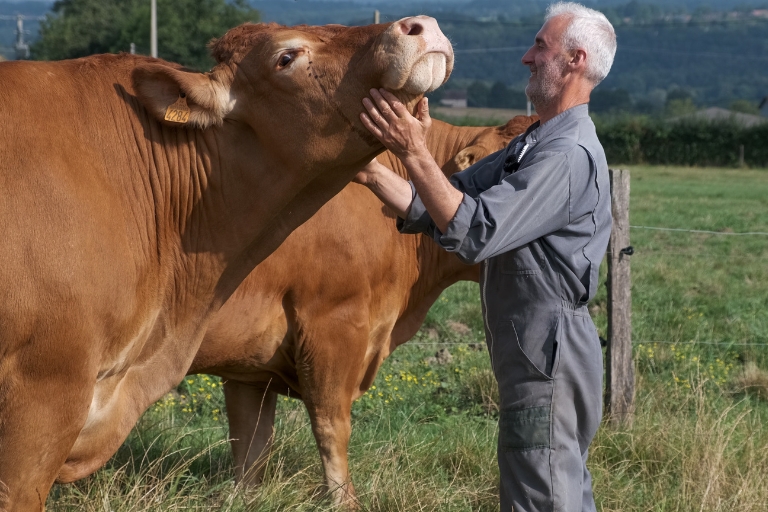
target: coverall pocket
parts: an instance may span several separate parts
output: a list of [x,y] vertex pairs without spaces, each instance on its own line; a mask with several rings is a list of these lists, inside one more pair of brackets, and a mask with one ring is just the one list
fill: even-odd
[[500,268],[501,274],[519,275],[521,276],[541,274],[545,259],[543,252],[538,242],[534,241],[519,248],[500,255],[501,261]]
[[551,405],[532,407],[516,410],[501,409],[499,419],[499,449],[503,452],[525,451],[550,447],[551,431]]
[[535,339],[520,339],[516,328],[512,320],[502,320],[497,329],[499,339],[511,344],[512,357],[506,358],[507,363],[514,362],[513,367],[504,369],[505,371],[514,372],[519,375],[525,375],[538,380],[552,381],[557,367],[557,350],[558,346],[556,333],[559,325],[559,317],[551,328],[545,333],[537,332],[542,336],[529,336]]

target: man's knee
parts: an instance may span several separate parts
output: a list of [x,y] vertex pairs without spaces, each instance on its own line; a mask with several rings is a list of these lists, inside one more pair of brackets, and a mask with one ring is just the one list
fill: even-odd
[[498,455],[500,474],[500,495],[502,511],[528,512],[551,511],[579,512],[590,509],[595,505],[584,502],[585,497],[592,495],[584,492],[584,486],[591,486],[577,436],[571,435],[554,428],[553,407],[549,405],[512,410],[506,409],[500,411]]

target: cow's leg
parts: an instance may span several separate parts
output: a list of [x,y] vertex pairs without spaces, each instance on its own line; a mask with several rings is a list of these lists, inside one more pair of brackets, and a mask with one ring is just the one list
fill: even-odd
[[121,445],[145,408],[139,405],[147,403],[140,387],[132,386],[133,377],[130,373],[122,378],[116,377],[108,378],[97,383],[94,389],[93,397],[89,405],[87,419],[58,474],[57,481],[61,483],[69,483],[88,476],[106,463]]
[[230,439],[235,469],[235,480],[247,486],[260,484],[263,478],[267,460],[273,443],[273,430],[277,398],[277,393],[268,389],[268,387],[248,384],[232,380],[225,380],[224,389],[229,425]]
[[52,341],[45,351],[23,350],[0,358],[0,512],[25,512],[42,510],[50,489],[75,440],[86,419],[93,388],[93,376],[89,377],[87,357],[81,353],[72,353],[66,358],[52,349],[57,344]]
[[65,483],[71,482],[89,475],[107,463],[125,440],[136,423],[147,408],[171,389],[184,377],[184,371],[159,362],[154,364],[134,365],[124,374],[111,376],[98,382],[95,388],[88,412],[87,419],[59,474],[57,481]]
[[343,505],[349,508],[355,508],[356,500],[354,488],[349,475],[348,462],[348,446],[351,433],[351,399],[348,404],[339,403],[335,404],[324,404],[318,408],[312,404],[307,404],[313,432],[317,443],[324,471],[326,484],[333,498],[334,505]]
[[322,322],[313,322],[314,342],[304,344],[314,346],[309,362],[297,361],[297,368],[303,399],[308,411],[314,436],[318,446],[328,488],[335,504],[351,509],[357,508],[354,488],[349,475],[348,462],[348,446],[351,433],[351,404],[359,385],[364,366],[368,335],[368,329],[354,329],[346,317],[343,321],[329,316]]

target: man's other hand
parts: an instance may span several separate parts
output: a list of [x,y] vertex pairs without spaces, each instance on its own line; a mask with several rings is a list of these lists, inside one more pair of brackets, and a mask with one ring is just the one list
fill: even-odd
[[383,171],[388,171],[390,170],[381,164],[374,158],[359,171],[355,176],[352,181],[362,185],[368,186],[374,183],[376,178],[377,173],[381,173]]

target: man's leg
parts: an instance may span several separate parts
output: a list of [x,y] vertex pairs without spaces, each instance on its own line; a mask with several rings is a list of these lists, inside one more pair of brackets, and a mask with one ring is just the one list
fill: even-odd
[[592,492],[591,477],[586,466],[589,446],[599,426],[602,416],[602,377],[603,373],[602,352],[597,334],[585,307],[574,311],[565,311],[561,318],[560,366],[555,379],[553,399],[553,448],[557,455],[553,460],[553,479],[557,488],[565,490],[562,496],[562,510],[578,512],[595,512],[596,508]]
[[567,310],[561,315],[551,359],[551,376],[540,369],[526,353],[526,340],[519,340],[512,324],[502,328],[492,350],[494,370],[499,381],[501,404],[498,455],[500,474],[500,500],[502,512],[569,511],[578,512],[595,510],[591,489],[591,479],[585,465],[588,447],[600,422],[602,402],[602,354],[598,338],[591,321],[580,313]]
[[583,469],[584,477],[582,487],[583,491],[582,502],[582,512],[596,512],[596,507],[593,495],[591,475],[586,466],[588,452],[583,453]]

